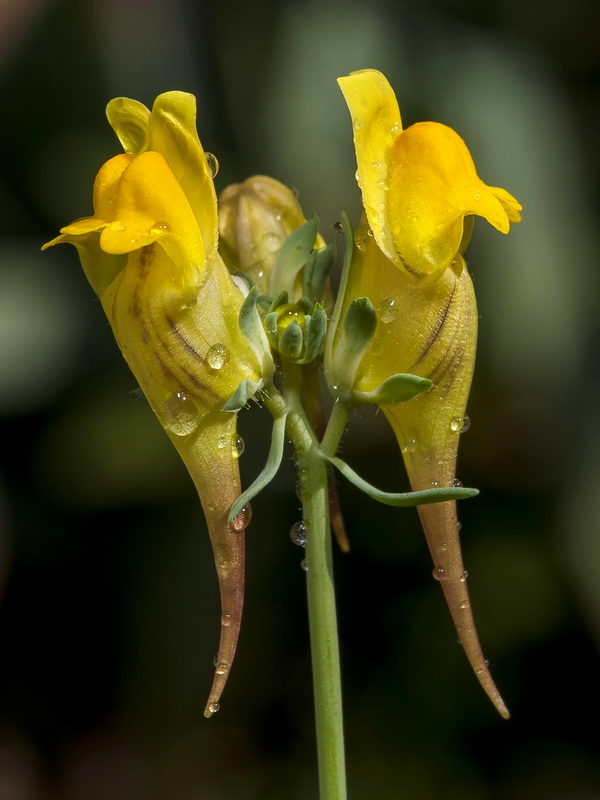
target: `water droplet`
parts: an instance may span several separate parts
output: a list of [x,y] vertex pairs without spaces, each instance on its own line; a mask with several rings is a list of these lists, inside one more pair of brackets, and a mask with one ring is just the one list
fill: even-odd
[[443,567],[439,566],[438,567],[434,567],[432,574],[434,578],[435,579],[439,581],[444,580],[446,577],[445,570]]
[[217,446],[219,449],[223,449],[227,446],[228,438],[224,436],[219,437],[219,438],[217,442]]
[[395,298],[390,297],[381,301],[377,307],[377,312],[380,319],[384,324],[388,324],[394,321],[398,313],[398,304]]
[[376,171],[379,171],[384,168],[382,167],[384,166],[382,162],[376,162],[372,163],[372,169]]
[[163,418],[165,427],[172,433],[177,436],[187,436],[193,433],[197,429],[200,419],[199,413],[194,403],[187,397],[183,391],[179,391],[166,399],[163,409]]
[[151,235],[159,235],[168,232],[169,228],[169,224],[165,221],[156,221],[152,226],[150,230]]
[[415,439],[411,439],[406,442],[405,451],[409,453],[413,453],[416,452],[417,448],[417,440]]
[[434,480],[435,481],[431,481],[431,486],[433,487],[437,487],[439,486],[439,482]]
[[219,168],[219,163],[216,157],[211,153],[205,153],[206,161],[211,178],[215,178],[218,172]]
[[460,433],[464,433],[469,430],[471,423],[469,416],[465,415],[463,419],[462,429],[461,427]]
[[242,509],[232,522],[230,523],[234,530],[239,531],[244,530],[249,524],[251,520],[252,516],[252,511],[251,504],[247,503]]
[[295,488],[295,493],[298,499],[298,500],[302,502],[303,497],[302,484],[300,480],[299,479],[296,483]]
[[184,302],[184,307],[187,308],[192,308],[196,306],[197,304],[197,295],[191,295],[185,299]]
[[442,551],[446,551],[448,547],[448,543],[444,541],[440,544],[440,548]]
[[393,133],[398,131],[400,127],[398,122],[395,122],[390,128],[390,132],[392,132]]
[[230,355],[229,351],[225,345],[221,343],[216,343],[210,347],[206,355],[206,360],[210,368],[214,370],[220,370],[229,361]]
[[459,604],[459,608],[463,610],[469,608],[470,604],[471,603],[467,600],[464,601]]
[[490,663],[488,659],[485,659],[484,662],[486,666],[489,666]]
[[468,573],[469,574],[467,570],[464,570],[460,578],[460,582],[465,583],[468,577]]
[[303,559],[301,562],[300,566],[305,572],[308,571],[308,564],[307,559]]
[[463,485],[461,481],[459,479],[455,478],[452,483],[451,485],[454,487],[462,487]]
[[233,435],[231,444],[232,448],[232,454],[234,458],[239,458],[243,454],[245,447],[245,443],[242,437],[236,434]]
[[291,526],[290,531],[290,537],[293,543],[299,546],[303,547],[306,545],[307,537],[307,531],[305,523],[302,521],[298,521]]
[[344,227],[343,229],[343,224],[339,221],[334,224],[334,230],[338,233],[343,233]]
[[281,244],[281,240],[276,234],[272,233],[265,233],[262,239],[264,245],[267,251],[271,253],[276,253],[279,249]]
[[124,226],[119,222],[117,221],[113,221],[108,227],[109,229],[114,232],[121,232],[125,230]]
[[361,120],[357,119],[355,119],[354,122],[354,126],[357,130],[361,128],[362,124]]
[[215,671],[217,675],[222,675],[227,673],[229,669],[229,665],[225,662],[220,662],[215,665],[216,667]]
[[355,179],[358,183],[359,181],[359,173],[358,168],[355,173]]
[[450,428],[453,433],[460,433],[463,427],[464,421],[462,417],[454,417],[450,423]]
[[227,627],[231,626],[232,622],[232,615],[228,613],[224,613],[221,617],[221,622],[222,626]]
[[211,714],[217,713],[220,707],[220,706],[218,702],[212,702],[208,704],[208,709]]

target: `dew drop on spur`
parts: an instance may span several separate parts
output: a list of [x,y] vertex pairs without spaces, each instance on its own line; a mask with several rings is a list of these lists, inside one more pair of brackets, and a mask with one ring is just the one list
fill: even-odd
[[242,437],[237,434],[234,434],[231,441],[232,454],[234,458],[239,458],[243,454],[245,447],[245,443]]
[[230,358],[230,354],[228,349],[223,343],[215,343],[208,349],[206,356],[206,361],[209,367],[214,370],[220,370],[226,365]]
[[221,617],[221,623],[224,627],[228,627],[231,626],[232,620],[232,615],[228,613],[224,613]]
[[300,564],[302,570],[306,572],[307,572],[309,568],[307,559],[303,559]]
[[219,163],[216,157],[211,153],[205,153],[206,161],[211,178],[215,178],[218,172],[219,168]]
[[305,523],[302,521],[298,521],[291,526],[290,531],[290,537],[292,542],[296,545],[302,547],[306,546],[307,538],[307,531]]
[[200,420],[200,415],[193,401],[187,397],[184,391],[179,391],[168,397],[164,405],[162,413],[165,427],[173,434],[180,437],[191,435],[198,427]]
[[434,579],[439,581],[444,580],[446,576],[444,568],[440,566],[436,567],[433,568],[432,574]]
[[224,662],[219,662],[215,665],[216,669],[215,670],[217,675],[222,675],[227,673],[229,669],[228,663]]
[[247,503],[231,523],[232,528],[236,531],[241,531],[245,529],[249,524],[251,520],[252,516],[252,511],[251,504]]
[[464,570],[460,578],[460,582],[463,583],[465,583],[468,577],[468,573],[469,574],[467,570]]
[[208,704],[208,711],[212,714],[217,713],[220,707],[220,706],[218,702],[212,702]]

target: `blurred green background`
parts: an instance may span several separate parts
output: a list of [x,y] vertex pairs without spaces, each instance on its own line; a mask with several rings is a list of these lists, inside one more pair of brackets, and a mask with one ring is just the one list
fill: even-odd
[[[150,105],[157,94],[175,88],[197,93],[202,144],[219,157],[218,189],[256,173],[270,174],[298,189],[305,214],[319,213],[328,241],[342,209],[358,222],[359,202],[349,116],[334,78],[358,68],[383,69],[397,92],[405,124],[430,118],[454,126],[468,143],[484,181],[512,192],[525,207],[523,222],[505,238],[481,222],[467,255],[481,306],[479,357],[457,474],[482,494],[461,506],[463,547],[476,619],[493,674],[514,716],[501,721],[479,687],[459,647],[413,510],[396,510],[375,504],[343,484],[340,489],[353,552],[336,553],[350,796],[354,800],[594,800],[599,797],[600,486],[597,343],[600,74],[600,6],[590,0],[559,3],[458,0],[336,2],[260,0],[215,4],[178,0],[6,0],[0,4],[0,103],[2,150],[0,181],[0,557],[3,599],[0,617],[0,797],[5,800],[303,800],[318,796],[302,553],[288,538],[289,526],[300,517],[290,458],[279,477],[255,502],[248,544],[246,611],[238,653],[218,716],[202,719],[218,637],[218,595],[209,544],[194,488],[123,362],[72,247],[38,252],[62,225],[91,211],[91,187],[100,164],[120,150],[103,114],[111,96],[132,96]],[[344,442],[344,456],[364,475],[388,490],[405,484],[397,448],[381,414],[358,413]],[[266,413],[253,408],[239,416],[246,447],[240,466],[247,485],[263,463],[268,432]]]

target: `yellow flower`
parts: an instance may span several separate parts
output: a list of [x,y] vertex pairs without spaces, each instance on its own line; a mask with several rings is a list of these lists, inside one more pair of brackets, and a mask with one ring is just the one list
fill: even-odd
[[195,129],[195,97],[181,92],[169,92],[158,97],[151,112],[140,103],[122,97],[110,102],[106,114],[127,152],[110,159],[99,171],[94,187],[94,214],[63,227],[61,235],[43,247],[66,241],[77,247],[86,275],[100,299],[119,346],[154,411],[186,465],[198,491],[207,520],[219,581],[222,605],[221,636],[215,677],[205,715],[215,712],[234,657],[242,614],[244,578],[244,529],[249,521],[249,512],[243,512],[233,523],[227,524],[228,509],[241,492],[238,465],[240,446],[236,431],[236,415],[222,409],[243,382],[257,391],[274,369],[266,340],[251,343],[240,331],[239,316],[244,299],[218,253],[217,201],[213,183],[216,159],[203,151]]
[[[477,326],[477,310],[472,284],[462,255],[469,239],[473,214],[483,217],[501,232],[508,232],[510,222],[520,221],[520,204],[503,189],[488,186],[479,179],[466,145],[454,131],[434,122],[417,123],[403,131],[397,101],[387,79],[379,71],[365,70],[338,80],[352,116],[358,169],[357,175],[366,215],[355,237],[356,246],[336,324],[352,300],[366,295],[376,308],[378,319],[376,331],[358,368],[354,389],[371,392],[394,373],[411,373],[433,381],[432,389],[404,403],[382,407],[397,437],[413,490],[454,484],[459,433],[469,425],[465,413],[475,359]],[[439,579],[465,651],[481,683],[501,714],[509,715],[491,677],[480,646],[471,610],[461,552],[455,502],[445,502],[418,507],[434,566],[434,576]]]

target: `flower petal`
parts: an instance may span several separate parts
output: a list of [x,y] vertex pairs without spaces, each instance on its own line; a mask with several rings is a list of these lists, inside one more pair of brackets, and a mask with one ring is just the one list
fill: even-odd
[[187,197],[201,232],[206,252],[210,253],[217,247],[218,237],[217,201],[213,180],[213,175],[196,130],[196,100],[194,96],[185,92],[172,91],[163,94],[156,98],[152,110],[149,133],[149,149],[159,152],[166,158]]
[[138,155],[148,149],[149,137],[150,110],[140,102],[129,98],[120,97],[112,100],[107,105],[106,112],[109,123],[117,135],[126,153]]
[[402,129],[400,110],[393,90],[383,74],[375,70],[363,70],[338,79],[353,121],[353,133],[358,167],[357,176],[370,226],[378,245],[391,261],[399,262],[393,239],[388,202],[388,191],[390,187],[390,171],[394,144]]

